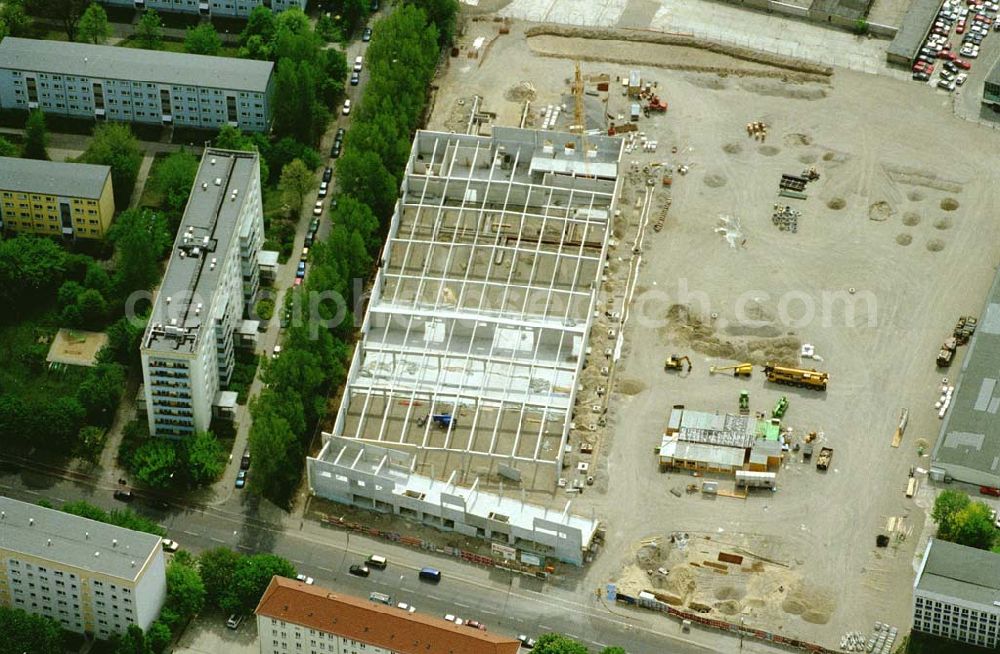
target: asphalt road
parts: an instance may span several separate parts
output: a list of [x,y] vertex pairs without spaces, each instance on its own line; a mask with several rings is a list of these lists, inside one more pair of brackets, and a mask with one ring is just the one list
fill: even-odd
[[[659,616],[626,610],[599,600],[592,589],[582,589],[571,583],[547,582],[498,570],[477,568],[448,557],[418,551],[308,522],[291,521],[286,514],[257,503],[251,495],[242,495],[224,508],[184,506],[141,496],[129,507],[157,521],[183,548],[195,553],[223,545],[244,552],[271,552],[291,560],[300,572],[315,578],[316,584],[363,597],[372,591],[382,591],[429,614],[451,613],[481,621],[492,630],[512,635],[560,631],[598,649],[607,645],[621,645],[633,654],[695,654],[714,650],[683,639],[677,624]],[[122,508],[122,504],[112,499],[112,487],[94,487],[92,479],[62,479],[52,470],[37,470],[29,463],[1,460],[0,465],[0,494],[33,503],[45,498],[57,505],[66,501],[85,500],[106,509]],[[347,568],[374,553],[384,554],[390,563],[386,571],[373,570],[368,579],[349,576]],[[432,586],[419,581],[416,572],[426,564],[442,570],[442,582]]]

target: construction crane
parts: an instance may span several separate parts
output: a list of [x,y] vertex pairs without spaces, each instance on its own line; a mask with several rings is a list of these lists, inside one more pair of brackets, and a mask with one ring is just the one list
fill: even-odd
[[580,65],[579,61],[575,61],[575,74],[572,89],[574,100],[574,124],[570,129],[570,133],[576,133],[585,134],[586,130],[584,102],[584,84]]
[[683,370],[683,363],[687,364],[686,369],[687,373],[691,371],[692,365],[689,357],[685,355],[681,356],[675,354],[669,356],[666,361],[664,367],[665,371],[676,370]]
[[751,363],[742,363],[734,365],[717,367],[718,366],[712,366],[709,370],[711,374],[727,371],[732,371],[734,377],[742,376],[747,377],[751,376],[753,367]]

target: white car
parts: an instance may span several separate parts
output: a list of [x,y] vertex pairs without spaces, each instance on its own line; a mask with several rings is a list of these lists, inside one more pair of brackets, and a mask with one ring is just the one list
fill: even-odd
[[297,580],[304,583],[308,585],[314,585],[314,579],[303,574],[298,574],[296,577]]
[[968,73],[962,72],[964,73],[959,73],[955,80],[956,86],[962,86],[968,78]]
[[275,345],[272,352],[272,359],[276,359],[280,356],[282,349],[281,345]]
[[320,216],[323,211],[323,202],[319,199],[315,204],[312,212],[314,216]]
[[344,102],[342,109],[342,114],[346,116],[350,114],[351,108],[351,100],[347,98]]
[[353,72],[361,72],[363,65],[363,57],[359,55],[355,58],[353,66]]
[[168,539],[164,538],[162,541],[162,546],[165,551],[173,553],[179,550],[179,544],[175,541]]
[[445,620],[453,623],[460,626],[464,624],[464,620],[452,614],[446,614],[444,617]]
[[318,193],[318,197],[325,198],[328,192],[328,182],[321,182],[319,188]]
[[954,91],[956,84],[954,80],[950,80],[945,78],[941,78],[938,82],[937,86],[940,88],[949,92]]
[[403,602],[399,602],[396,607],[409,613],[413,613],[416,611],[415,607]]

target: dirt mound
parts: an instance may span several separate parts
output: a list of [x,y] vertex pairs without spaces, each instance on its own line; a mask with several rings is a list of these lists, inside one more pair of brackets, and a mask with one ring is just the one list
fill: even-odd
[[882,222],[887,220],[893,216],[895,212],[891,205],[888,202],[880,200],[870,205],[868,215],[870,220],[878,222]]
[[741,81],[740,86],[743,90],[760,95],[786,98],[791,99],[816,100],[824,98],[829,94],[826,89],[817,85],[791,85],[769,80],[748,80]]
[[619,382],[618,389],[622,394],[630,396],[640,394],[646,387],[646,385],[640,381],[628,379],[623,379]]
[[947,230],[951,228],[953,224],[951,218],[942,218],[934,222],[934,228],[940,230]]
[[[933,170],[887,165],[882,167],[892,181],[903,184],[908,184],[914,186],[930,188],[951,193],[960,193],[963,188],[963,184],[957,181],[942,178]],[[923,198],[923,193],[917,190],[910,192],[910,199],[915,202]],[[919,197],[912,196],[919,193]]]
[[790,587],[786,596],[782,603],[782,610],[787,613],[801,616],[803,620],[815,624],[826,624],[829,620],[835,607],[835,600],[829,592],[809,586],[802,582],[797,582]]
[[742,600],[746,593],[746,589],[733,586],[721,586],[715,590],[715,597],[720,600]]
[[957,209],[960,205],[956,199],[952,198],[945,198],[941,200],[940,205],[941,209],[947,211],[953,211]]
[[798,162],[805,164],[811,164],[815,163],[818,159],[818,155],[811,153],[806,154],[798,155]]
[[[673,305],[668,310],[667,315],[668,323],[666,329],[669,340],[679,341],[698,352],[714,357],[749,362],[761,365],[767,362],[772,362],[790,365],[797,365],[802,342],[798,338],[790,336],[752,337],[741,337],[725,338],[717,335],[715,326],[705,323],[700,317],[691,315],[686,307],[681,305]],[[751,328],[756,330],[765,329],[755,333],[780,334],[774,325],[755,325]],[[742,329],[738,327],[726,329]]]
[[925,194],[918,190],[912,190],[907,193],[908,199],[913,202],[917,202],[921,201],[925,198]]
[[846,201],[842,198],[837,197],[830,199],[827,203],[827,207],[833,210],[839,210],[843,209],[846,205]]
[[810,135],[799,133],[789,133],[784,136],[783,140],[786,145],[793,146],[807,146],[812,143],[812,139]]
[[723,151],[728,154],[738,154],[742,152],[743,148],[741,144],[733,142],[735,143],[728,143],[723,146]]
[[729,88],[729,84],[728,80],[717,75],[703,75],[691,74],[685,76],[685,80],[691,84],[698,87],[713,90],[723,90]]
[[903,246],[907,246],[911,244],[913,239],[912,235],[903,233],[898,235],[895,240],[897,244]]
[[711,173],[704,176],[703,183],[710,188],[718,188],[724,186],[727,182],[727,178],[719,174]]
[[714,609],[726,615],[735,615],[741,612],[741,602],[734,600],[727,600],[714,603]]
[[921,217],[919,213],[913,211],[904,213],[902,220],[903,224],[907,226],[915,226],[919,224],[921,220]]
[[780,148],[773,146],[767,145],[763,145],[758,148],[759,153],[765,156],[774,156],[780,153]]
[[508,88],[504,95],[505,99],[515,102],[533,101],[536,97],[536,91],[533,85],[527,81],[521,81]]
[[927,242],[926,247],[927,250],[933,252],[938,252],[944,249],[945,245],[944,241],[940,239],[932,239]]

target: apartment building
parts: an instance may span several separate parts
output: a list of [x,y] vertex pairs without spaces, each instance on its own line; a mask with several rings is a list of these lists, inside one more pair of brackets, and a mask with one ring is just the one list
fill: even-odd
[[1000,554],[935,539],[931,539],[928,543],[914,583],[913,630],[987,648],[995,648],[998,643],[998,623],[1000,619]]
[[46,113],[99,121],[106,120],[211,129],[216,129],[228,124],[246,131],[266,132],[269,128],[273,62],[177,53],[88,44],[7,37],[0,44],[0,108],[26,110],[39,109]]
[[73,238],[102,239],[111,225],[115,209],[110,166],[45,161],[0,157],[0,228],[16,232]]
[[248,17],[252,10],[258,6],[266,6],[276,13],[294,7],[305,10],[308,0],[100,0],[107,5],[133,8],[138,10],[145,9],[151,9],[161,12],[171,12],[197,14],[204,16]]
[[1000,61],[992,67],[984,82],[982,103],[988,105],[995,111],[1000,112]]
[[102,639],[124,632],[132,623],[146,629],[158,616],[166,594],[165,563],[161,540],[158,536],[117,527],[5,497],[0,497],[0,604],[53,619],[68,631],[90,634]]
[[260,181],[260,165],[258,153],[205,149],[168,265],[154,302],[152,313],[141,345],[145,400],[150,433],[178,439],[209,428],[214,406],[219,406],[232,374],[237,335],[259,288],[260,271],[258,257],[264,237]]
[[517,640],[422,614],[333,592],[323,588],[276,576],[271,581],[256,610],[260,654],[516,654],[520,645]]

